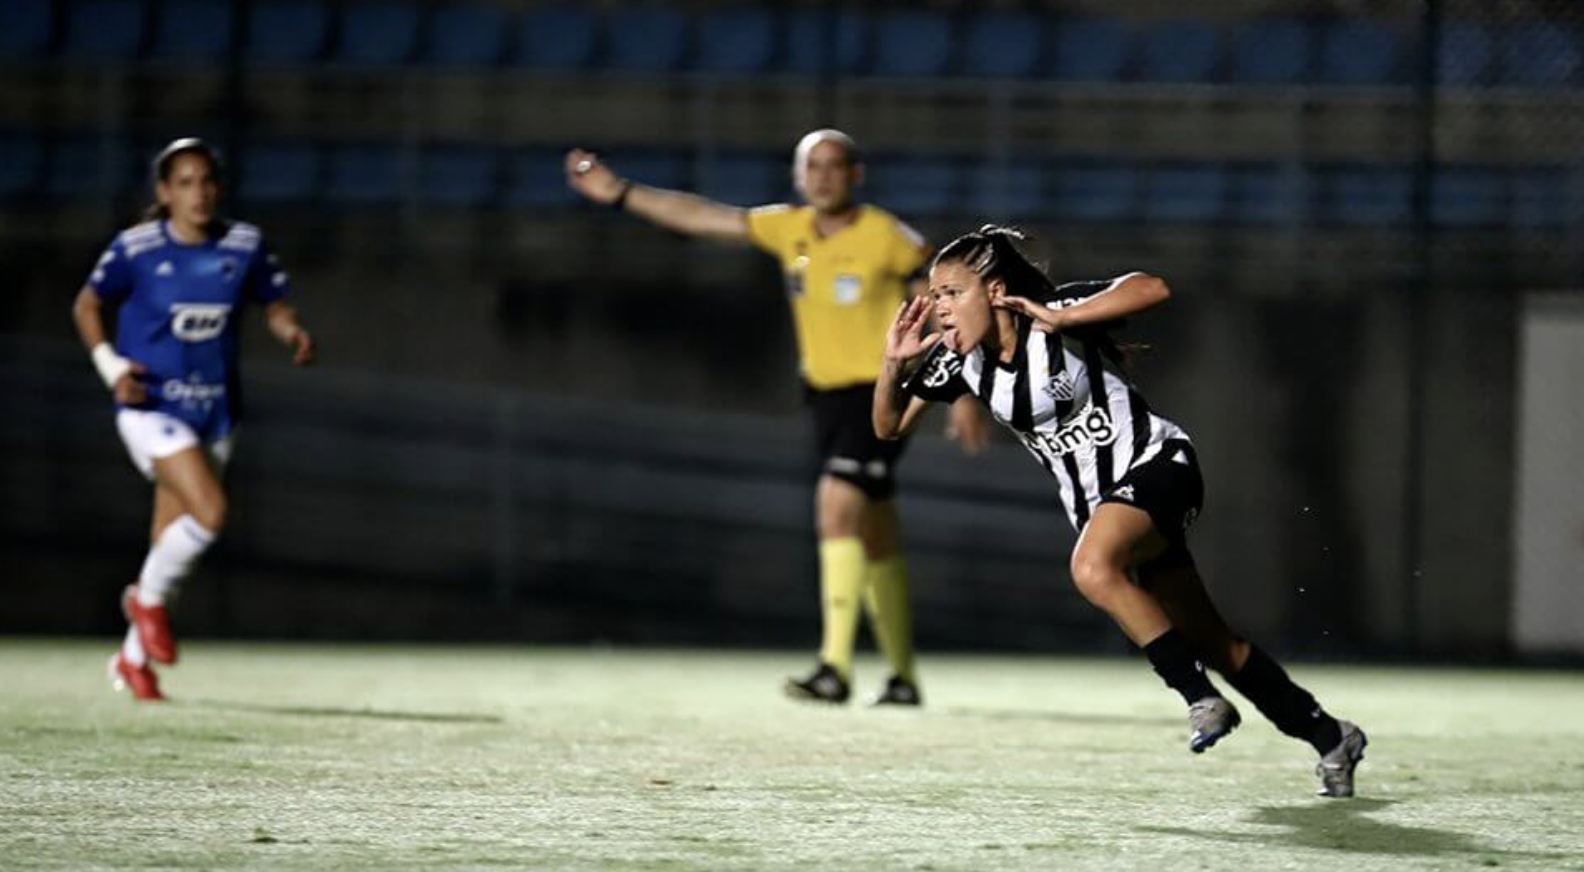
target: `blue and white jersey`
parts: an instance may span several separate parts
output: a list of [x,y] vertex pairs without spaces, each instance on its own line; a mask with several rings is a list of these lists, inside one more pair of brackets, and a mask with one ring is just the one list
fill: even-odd
[[166,221],[150,221],[123,231],[102,255],[87,283],[105,304],[119,309],[115,346],[119,354],[146,367],[150,401],[141,408],[160,411],[183,420],[206,442],[222,438],[240,421],[242,411],[237,362],[239,343],[237,325],[245,302],[270,303],[288,293],[288,279],[266,247],[258,228],[241,222],[223,224],[219,233],[200,244],[182,244],[171,236]]

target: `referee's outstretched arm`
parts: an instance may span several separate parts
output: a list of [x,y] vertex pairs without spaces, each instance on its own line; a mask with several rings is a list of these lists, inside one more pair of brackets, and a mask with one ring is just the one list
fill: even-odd
[[618,175],[596,155],[583,149],[572,149],[566,155],[564,166],[569,186],[591,201],[629,212],[662,227],[691,236],[736,242],[748,242],[747,210],[686,192],[657,188],[636,183]]

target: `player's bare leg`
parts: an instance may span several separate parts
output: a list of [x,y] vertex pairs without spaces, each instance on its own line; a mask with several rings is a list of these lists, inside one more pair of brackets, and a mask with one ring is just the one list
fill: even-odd
[[1241,718],[1234,706],[1219,693],[1210,681],[1196,651],[1184,634],[1178,631],[1156,597],[1132,583],[1129,570],[1164,553],[1169,543],[1156,531],[1148,513],[1134,507],[1103,502],[1086,525],[1073,552],[1071,567],[1074,583],[1085,598],[1111,616],[1135,644],[1141,646],[1158,675],[1188,703],[1191,732],[1189,746],[1196,754],[1209,748],[1238,726]]
[[145,666],[145,659],[161,663],[174,663],[177,655],[174,637],[170,628],[168,607],[180,581],[212,542],[223,525],[226,509],[226,498],[204,450],[194,446],[154,461],[156,487],[150,549],[136,584],[124,591],[122,603],[131,628],[122,655],[135,667]]

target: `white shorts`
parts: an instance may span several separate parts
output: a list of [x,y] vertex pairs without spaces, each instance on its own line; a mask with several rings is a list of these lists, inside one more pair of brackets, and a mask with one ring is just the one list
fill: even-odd
[[[198,436],[187,423],[162,412],[128,409],[120,409],[116,418],[117,429],[134,464],[147,479],[154,481],[154,461],[201,444]],[[219,439],[203,446],[217,472],[225,466],[231,454],[235,435],[234,431]]]

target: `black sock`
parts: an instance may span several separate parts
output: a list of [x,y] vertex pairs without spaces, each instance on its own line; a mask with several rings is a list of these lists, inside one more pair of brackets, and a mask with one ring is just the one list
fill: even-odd
[[1143,650],[1156,673],[1173,689],[1179,692],[1189,705],[1207,697],[1219,697],[1219,693],[1210,681],[1201,661],[1180,633],[1174,627],[1144,646]]
[[1326,713],[1310,693],[1292,681],[1280,665],[1259,648],[1251,645],[1248,660],[1236,674],[1227,676],[1228,681],[1283,733],[1309,743],[1322,755],[1336,747],[1341,741],[1340,728],[1335,718]]

